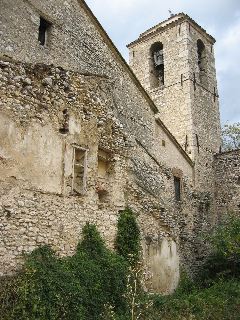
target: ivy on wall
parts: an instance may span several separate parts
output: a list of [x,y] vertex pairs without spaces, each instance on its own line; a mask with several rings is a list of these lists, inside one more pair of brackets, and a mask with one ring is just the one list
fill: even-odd
[[130,208],[128,208],[121,212],[118,220],[117,231],[116,242],[115,244],[117,253],[121,256],[125,258],[130,264],[135,264],[139,260],[140,256],[140,231],[135,216]]
[[116,253],[107,248],[95,225],[86,224],[83,230],[82,240],[78,244],[76,252],[72,257],[59,258],[49,246],[43,246],[26,255],[23,269],[13,277],[0,278],[0,320],[58,320],[94,320],[107,319],[106,310],[115,315],[115,319],[129,319],[133,309],[132,288],[136,289],[133,296],[135,301],[137,297],[136,292],[140,284],[134,276],[133,272],[129,273],[140,259],[140,232],[134,214],[129,208],[119,213],[118,228],[116,240]]
[[105,305],[111,305],[117,314],[121,314],[125,312],[127,307],[125,299],[125,295],[127,284],[127,277],[128,265],[124,258],[109,250],[94,225],[87,224],[83,230],[83,238],[78,245],[76,253],[72,257],[60,258],[47,246],[40,247],[26,257],[24,268],[19,274],[14,277],[9,277],[0,279],[0,320],[7,320],[17,319],[27,320],[55,320],[59,319],[74,320],[95,320],[104,319]]

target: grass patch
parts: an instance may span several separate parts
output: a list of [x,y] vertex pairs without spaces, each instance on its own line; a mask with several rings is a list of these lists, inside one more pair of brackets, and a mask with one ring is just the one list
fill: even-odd
[[240,279],[231,279],[229,280],[218,280],[210,288],[205,288],[193,287],[191,292],[184,292],[181,290],[177,291],[171,296],[164,297],[160,296],[153,297],[154,305],[149,316],[149,320],[155,320],[159,319],[164,320],[181,320],[185,319],[188,320],[192,319],[201,320],[240,320]]

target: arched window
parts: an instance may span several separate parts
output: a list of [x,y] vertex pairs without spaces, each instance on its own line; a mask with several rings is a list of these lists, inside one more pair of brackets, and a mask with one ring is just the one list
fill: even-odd
[[201,39],[197,40],[197,45],[198,61],[199,71],[202,72],[200,71],[206,72],[206,52],[204,43],[200,40]]
[[198,59],[199,77],[200,83],[205,84],[203,85],[207,86],[207,64],[206,53],[206,49],[204,44],[201,39],[197,40],[197,51]]
[[159,42],[152,44],[150,51],[151,58],[150,71],[150,83],[152,88],[155,88],[164,85],[164,63],[163,48],[163,44]]

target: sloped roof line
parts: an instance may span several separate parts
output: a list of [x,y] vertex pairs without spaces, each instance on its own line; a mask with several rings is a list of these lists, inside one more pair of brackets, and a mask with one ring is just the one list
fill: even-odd
[[[102,26],[87,4],[84,0],[78,0],[78,1],[80,5],[90,17],[93,21],[93,22],[99,30],[101,35],[110,46],[111,49],[113,53],[128,73],[134,82],[148,102],[152,111],[156,114],[159,112],[158,108],[145,90],[138,79],[125,60]],[[194,164],[192,160],[184,150],[173,135],[162,122],[161,120],[159,123],[164,131],[180,152],[193,168]]]

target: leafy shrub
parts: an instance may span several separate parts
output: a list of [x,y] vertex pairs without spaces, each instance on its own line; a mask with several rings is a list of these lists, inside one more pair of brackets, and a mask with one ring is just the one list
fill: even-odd
[[120,212],[120,215],[118,221],[116,243],[116,249],[119,255],[123,256],[131,265],[136,264],[140,257],[140,231],[137,223],[136,218],[131,209],[127,208],[126,210]]
[[95,226],[88,224],[83,228],[83,240],[78,244],[76,252],[72,257],[64,258],[58,258],[52,250],[46,246],[37,249],[27,256],[23,270],[17,276],[0,278],[0,320],[7,320],[98,320],[160,320],[239,320],[240,308],[240,280],[239,275],[240,247],[240,219],[232,217],[216,230],[210,238],[212,253],[203,270],[201,281],[204,281],[205,287],[191,280],[184,275],[176,292],[170,296],[148,295],[142,291],[140,284],[141,270],[138,260],[140,256],[140,233],[133,213],[128,209],[120,214],[118,225],[118,232],[116,246],[121,256],[107,249]]
[[204,279],[205,283],[220,277],[240,277],[240,218],[230,215],[215,231],[208,239],[210,243],[211,249],[211,254],[207,260],[203,268],[201,278]]
[[238,149],[240,148],[240,122],[235,122],[237,123],[229,124],[225,124],[222,129],[222,143],[223,151],[227,151],[231,150]]
[[207,288],[201,288],[196,286],[191,292],[182,292],[180,296],[177,292],[170,296],[154,296],[154,307],[149,311],[148,320],[226,320],[238,320],[240,311],[240,280],[234,279],[228,280],[219,280],[213,283],[211,287]]
[[79,243],[75,256],[59,259],[50,248],[46,246],[37,249],[27,256],[24,269],[17,277],[6,279],[0,291],[0,318],[4,320],[16,319],[43,320],[67,319],[90,320],[100,319],[100,315],[104,312],[104,305],[111,304],[117,313],[125,312],[126,306],[124,296],[126,288],[126,283],[127,265],[123,258],[107,249],[99,234],[94,226],[87,224],[83,231],[83,240]]
[[199,276],[194,281],[190,280],[184,275],[179,286],[174,294],[166,297],[157,295],[154,298],[154,306],[149,314],[149,320],[183,320],[238,320],[240,312],[240,221],[240,217],[229,216],[208,238],[211,249],[211,253],[204,266]]

